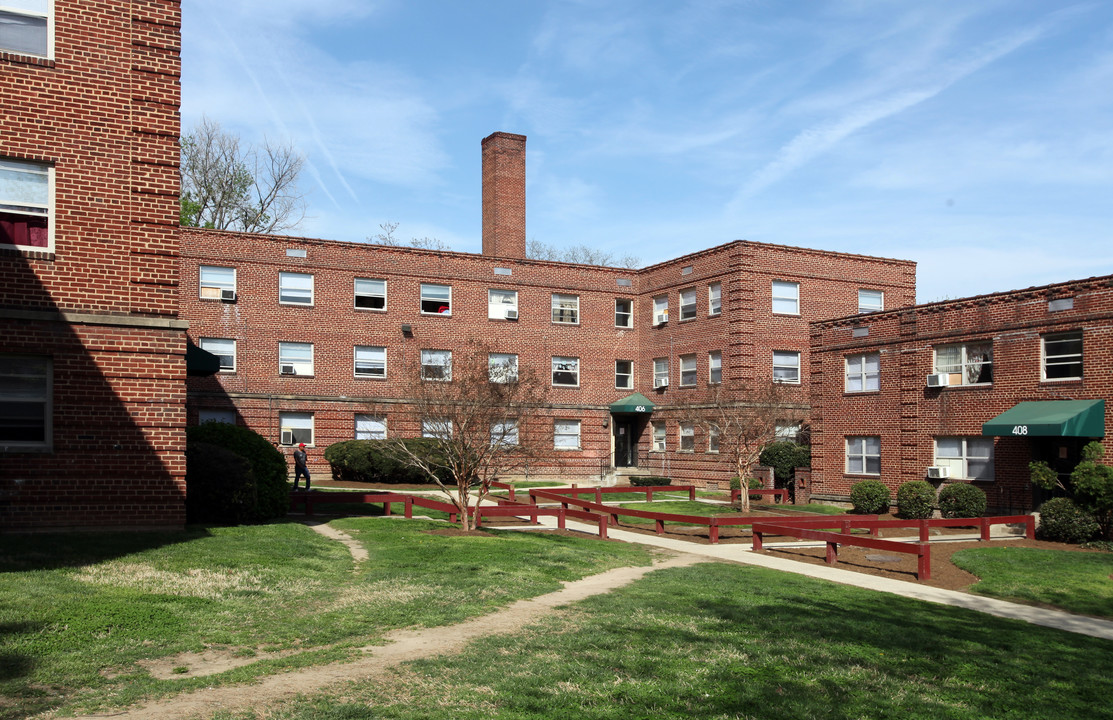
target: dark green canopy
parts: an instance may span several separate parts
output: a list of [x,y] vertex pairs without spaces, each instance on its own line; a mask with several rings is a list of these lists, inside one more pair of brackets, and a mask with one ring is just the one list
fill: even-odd
[[982,433],[986,436],[1008,436],[1013,437],[1036,436],[1075,437],[1097,438],[1105,436],[1104,400],[1070,400],[1066,401],[1029,401],[1020,403],[983,424]]
[[654,405],[647,397],[640,393],[634,393],[610,405],[610,411],[613,413],[651,413],[654,409]]

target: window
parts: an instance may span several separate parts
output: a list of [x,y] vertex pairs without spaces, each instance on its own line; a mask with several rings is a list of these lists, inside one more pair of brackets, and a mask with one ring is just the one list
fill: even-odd
[[386,420],[385,416],[379,416],[364,414],[356,414],[354,417],[355,439],[360,440],[381,440],[386,439],[387,435]]
[[697,304],[697,293],[695,288],[680,290],[679,297],[680,315],[678,320],[683,321],[696,318],[697,312],[696,306]]
[[385,280],[355,278],[354,283],[354,307],[357,309],[386,310],[387,284]]
[[489,379],[492,382],[503,383],[510,383],[518,380],[518,357],[516,354],[496,353],[489,353],[488,359]]
[[[50,220],[53,189],[53,168],[47,164],[0,158],[0,244],[50,250],[53,246],[52,224]],[[0,46],[4,37],[5,13],[0,10]]]
[[439,418],[423,419],[422,424],[422,437],[446,440],[451,439],[453,432],[453,427],[451,419]]
[[279,302],[283,304],[312,305],[313,301],[314,278],[312,274],[279,272]]
[[198,410],[198,420],[199,424],[211,423],[211,422],[235,425],[236,421],[236,411],[227,409],[203,409]]
[[668,374],[668,369],[669,363],[667,358],[656,358],[653,362],[653,369],[654,387],[660,387],[667,386],[669,381]]
[[708,453],[718,453],[720,450],[720,445],[721,431],[718,425],[710,425],[708,428]]
[[279,412],[280,443],[285,446],[296,445],[302,443],[313,445],[314,429],[314,413],[292,412]]
[[683,422],[679,424],[679,452],[694,452],[694,424],[690,422]]
[[1069,332],[1043,336],[1043,380],[1053,380],[1081,379],[1083,375],[1083,340],[1081,331]]
[[0,12],[0,49],[20,54],[50,57],[52,53],[53,20],[51,10],[51,0],[2,0]]
[[354,346],[354,376],[359,377],[386,378],[386,348],[375,346]]
[[517,319],[518,307],[518,295],[517,291],[489,289],[488,294],[488,318],[500,320],[509,319]]
[[552,384],[556,386],[579,386],[579,358],[571,357],[560,357],[554,356],[552,359]]
[[431,284],[420,284],[420,313],[425,314],[435,314],[451,316],[451,286]]
[[622,328],[633,328],[633,323],[632,300],[626,299],[616,299],[615,304],[615,326]]
[[796,441],[802,430],[802,424],[799,422],[781,422],[775,424],[774,435],[779,440],[785,440]]
[[849,393],[875,391],[879,390],[879,370],[880,354],[875,352],[848,356],[845,359],[845,391]]
[[848,474],[863,474],[880,475],[880,438],[875,436],[869,437],[846,437],[846,470]]
[[47,357],[0,355],[0,450],[8,451],[37,449],[49,450],[52,443],[52,360]]
[[580,439],[581,423],[579,420],[563,419],[558,419],[554,421],[554,449],[559,450],[580,450]]
[[279,356],[280,374],[287,375],[313,375],[314,371],[313,364],[313,343],[279,342]]
[[799,283],[782,281],[772,281],[772,312],[776,314],[800,315],[799,298]]
[[235,372],[236,368],[236,339],[199,338],[199,347],[204,350],[218,357],[219,361],[219,368],[221,372]]
[[200,284],[199,297],[203,299],[221,299],[231,292],[233,297],[236,290],[236,272],[235,268],[209,266],[200,266],[199,270]]
[[552,322],[566,324],[579,324],[579,296],[575,295],[552,293]]
[[657,452],[664,452],[666,449],[666,442],[667,434],[666,423],[656,421],[651,423],[651,429],[652,451]]
[[445,350],[423,350],[421,352],[421,376],[422,380],[451,381],[452,377],[452,360],[451,351]]
[[721,384],[722,380],[722,358],[721,351],[712,351],[708,353],[709,361],[709,384]]
[[949,477],[989,481],[994,479],[993,438],[968,438],[954,437],[952,438],[936,438],[935,443],[935,465],[950,468]]
[[680,386],[694,386],[697,381],[697,358],[695,354],[680,355]]
[[992,384],[992,341],[935,347],[935,373],[949,375],[948,385]]
[[664,295],[653,298],[653,324],[658,325],[665,324],[668,320],[668,296]]
[[783,383],[792,383],[796,384],[800,383],[800,353],[795,351],[773,351],[773,376],[774,382]]
[[877,312],[884,309],[884,291],[859,289],[858,294],[858,313],[864,313]]
[[510,420],[492,422],[491,427],[491,446],[517,446],[519,443],[519,427],[517,421]]
[[722,307],[721,302],[721,283],[716,282],[709,285],[709,316],[713,316],[720,315]]
[[625,360],[616,360],[615,365],[615,385],[616,389],[633,389],[633,362]]

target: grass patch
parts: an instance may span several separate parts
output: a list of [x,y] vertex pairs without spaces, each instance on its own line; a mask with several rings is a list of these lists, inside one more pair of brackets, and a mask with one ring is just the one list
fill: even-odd
[[1027,603],[1054,605],[1070,612],[1105,617],[1113,617],[1113,554],[1012,547],[1007,545],[1000,547],[975,548],[959,551],[952,556],[952,563],[978,576],[980,580],[970,590],[975,593]]
[[848,512],[846,509],[835,506],[816,503],[810,503],[806,505],[788,505],[784,508],[797,512],[802,512],[826,515],[842,515]]
[[[278,720],[343,720],[359,718],[389,718],[399,720],[513,720],[654,718],[663,720],[759,718],[769,720],[876,718],[971,720],[1010,718],[1072,720],[1107,716],[1113,685],[1113,643],[977,613],[766,570],[726,564],[706,564],[657,572],[610,594],[591,598],[514,636],[496,636],[477,641],[461,655],[406,664],[382,679],[345,688],[343,697],[311,696],[269,711],[266,717]],[[235,718],[256,718],[252,712]]]

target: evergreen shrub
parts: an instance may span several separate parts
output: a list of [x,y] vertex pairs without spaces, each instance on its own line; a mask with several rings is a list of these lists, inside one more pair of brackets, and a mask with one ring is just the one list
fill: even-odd
[[851,488],[850,497],[854,514],[883,514],[889,511],[891,497],[890,490],[885,484],[877,480],[864,480],[854,484]]
[[[265,520],[285,516],[289,509],[288,465],[284,456],[273,444],[251,429],[226,423],[209,422],[187,429],[187,447],[194,443],[205,443],[221,447],[246,459],[250,465],[255,481],[255,505],[249,520]],[[187,468],[187,487],[189,481]]]
[[939,493],[938,502],[942,518],[971,518],[983,516],[987,507],[987,500],[985,492],[981,488],[965,483],[952,483],[944,486]]
[[1075,544],[1082,543],[1095,537],[1099,531],[1099,525],[1093,518],[1070,499],[1065,497],[1051,498],[1039,507],[1040,519],[1037,529],[1037,537],[1044,540]]
[[898,488],[897,497],[898,516],[904,519],[923,519],[931,517],[934,509],[936,492],[934,487],[929,483],[923,480],[918,480],[905,483]]

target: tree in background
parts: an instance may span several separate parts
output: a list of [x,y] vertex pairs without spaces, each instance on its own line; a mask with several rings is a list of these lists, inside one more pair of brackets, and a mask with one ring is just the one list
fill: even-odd
[[368,242],[395,247],[407,246],[422,249],[441,251],[452,251],[448,243],[437,238],[427,236],[422,238],[412,237],[409,243],[405,244],[398,238],[394,234],[399,226],[399,222],[385,222],[380,224],[380,232],[367,238]]
[[617,267],[636,269],[642,264],[639,258],[628,254],[616,259],[613,253],[591,248],[586,245],[580,244],[564,248],[560,248],[535,240],[528,240],[526,246],[526,257],[532,259],[546,260],[593,265]]
[[298,189],[298,179],[305,162],[305,157],[291,145],[279,145],[265,139],[262,145],[243,148],[237,135],[223,130],[218,122],[203,118],[189,133],[182,136],[180,169],[181,181],[181,225],[259,233],[275,233],[296,228],[304,219],[306,207],[305,195]]

